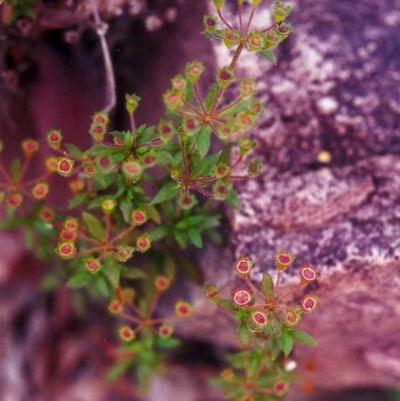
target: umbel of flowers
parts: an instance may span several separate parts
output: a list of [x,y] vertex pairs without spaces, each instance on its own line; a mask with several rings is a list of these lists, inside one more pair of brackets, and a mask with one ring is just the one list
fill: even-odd
[[230,299],[221,299],[219,286],[212,284],[206,284],[204,290],[205,296],[222,310],[234,316],[238,323],[236,334],[240,347],[244,350],[234,355],[229,356],[229,361],[235,368],[223,371],[220,377],[213,380],[214,384],[225,389],[233,398],[243,400],[255,400],[260,398],[251,398],[264,394],[279,397],[286,393],[289,382],[293,380],[293,373],[285,371],[285,360],[291,352],[294,340],[310,345],[316,345],[315,340],[305,332],[294,329],[304,315],[312,312],[317,308],[318,298],[316,294],[305,292],[300,301],[294,304],[288,304],[288,299],[297,292],[316,280],[320,275],[316,268],[307,263],[300,267],[298,284],[284,291],[279,288],[283,272],[294,263],[295,258],[290,252],[280,251],[275,255],[277,274],[275,282],[267,271],[263,273],[261,283],[257,286],[249,279],[254,263],[249,257],[239,257],[235,263],[234,270],[245,283],[233,289]]

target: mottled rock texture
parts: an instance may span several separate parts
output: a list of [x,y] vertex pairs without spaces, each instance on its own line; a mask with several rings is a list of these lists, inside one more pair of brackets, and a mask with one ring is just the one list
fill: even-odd
[[[319,311],[303,319],[301,326],[317,338],[320,347],[312,348],[298,347],[295,352],[301,370],[319,386],[335,388],[347,386],[388,385],[398,386],[400,379],[400,339],[398,335],[400,310],[400,72],[399,1],[360,0],[356,2],[339,2],[324,0],[292,1],[293,11],[290,19],[296,30],[276,53],[278,65],[273,67],[252,55],[246,56],[241,74],[256,74],[260,80],[258,96],[267,101],[267,110],[254,134],[259,144],[255,154],[264,162],[263,174],[255,179],[237,185],[242,205],[241,211],[230,213],[233,232],[231,236],[235,256],[250,255],[257,264],[252,278],[257,280],[264,269],[273,270],[275,251],[282,249],[289,250],[299,258],[289,271],[284,283],[289,286],[297,281],[297,268],[306,260],[318,267],[322,274],[316,285],[306,291],[318,293],[320,300]],[[229,259],[218,260],[218,269],[208,266],[206,270],[210,281],[218,282],[219,271],[229,269]],[[303,367],[311,357],[316,368],[309,372]]]

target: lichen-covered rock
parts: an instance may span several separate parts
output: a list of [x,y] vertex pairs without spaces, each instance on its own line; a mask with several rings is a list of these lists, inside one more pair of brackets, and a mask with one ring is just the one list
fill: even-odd
[[[295,31],[276,53],[278,61],[277,67],[272,67],[251,53],[244,57],[240,75],[255,74],[260,79],[258,96],[267,102],[267,110],[254,134],[259,144],[254,155],[262,160],[264,167],[260,177],[236,184],[242,206],[241,212],[230,212],[235,257],[248,254],[256,263],[251,276],[256,282],[265,268],[274,274],[274,253],[281,249],[290,250],[299,260],[288,270],[283,284],[289,286],[298,281],[298,268],[302,262],[309,262],[318,267],[323,275],[305,291],[316,292],[320,298],[319,310],[303,319],[301,326],[317,338],[319,346],[314,348],[298,347],[295,352],[301,374],[321,387],[336,388],[361,385],[398,386],[400,375],[399,353],[400,281],[400,54],[394,50],[400,47],[398,1],[384,2],[369,0],[348,3],[323,0],[292,1],[293,11],[289,19],[295,27]],[[235,281],[231,258],[219,258],[214,265],[205,264],[204,269],[209,281],[218,282],[221,270],[225,288],[232,288]],[[213,337],[230,339],[226,325],[214,329]],[[216,311],[200,308],[207,320]],[[221,60],[226,60],[226,52],[217,47]],[[226,268],[232,271],[231,284],[226,279]]]

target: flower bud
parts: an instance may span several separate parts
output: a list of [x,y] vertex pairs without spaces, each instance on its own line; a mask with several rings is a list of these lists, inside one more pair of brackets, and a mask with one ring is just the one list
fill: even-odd
[[161,119],[157,127],[157,132],[159,133],[160,137],[163,141],[164,142],[166,142],[171,139],[171,138],[176,131],[172,123],[172,122]]
[[316,295],[309,295],[305,297],[304,297],[301,303],[302,310],[305,312],[311,312],[315,310],[317,306],[318,302],[317,297]]
[[252,99],[249,107],[249,111],[255,115],[255,116],[259,116],[264,113],[265,109],[265,104],[259,100],[257,99]]
[[235,265],[235,269],[238,274],[242,277],[246,277],[250,272],[254,263],[249,257],[239,257]]
[[116,201],[113,199],[106,199],[102,201],[100,206],[103,212],[108,215],[112,213],[114,210],[116,206]]
[[261,171],[262,167],[262,166],[261,162],[257,159],[253,159],[253,160],[248,161],[247,166],[247,172],[249,177],[253,177],[259,175]]
[[300,272],[300,280],[303,285],[310,283],[314,281],[319,277],[320,273],[312,266],[308,263],[306,263],[301,267]]
[[218,128],[218,130],[217,135],[222,139],[226,139],[230,137],[236,133],[236,128],[233,123],[234,122],[228,122],[221,124]]
[[131,211],[131,215],[132,223],[137,226],[144,224],[148,219],[148,218],[147,214],[143,211],[139,209],[138,209]]
[[58,158],[54,156],[50,156],[45,159],[45,166],[48,172],[56,172],[58,167]]
[[265,34],[265,40],[266,40],[264,49],[269,49],[274,47],[280,43],[281,39],[279,35],[278,35],[276,31],[267,31]]
[[170,285],[170,281],[167,277],[163,276],[157,276],[154,281],[154,284],[156,288],[159,292],[162,292],[168,289]]
[[111,301],[108,307],[108,310],[113,314],[120,314],[122,311],[123,307],[122,303],[118,300],[117,299],[112,301]]
[[212,15],[205,15],[203,18],[203,22],[206,30],[211,33],[215,31],[216,27],[218,26],[219,20],[216,16]]
[[278,396],[282,396],[283,395],[287,392],[288,388],[288,384],[287,382],[283,380],[278,380],[280,381],[275,382],[273,386],[273,393]]
[[62,242],[64,243],[59,243],[55,251],[56,251],[56,253],[64,259],[69,259],[74,257],[76,250],[75,245],[71,242]]
[[225,199],[229,196],[230,192],[232,189],[232,184],[221,179],[218,179],[215,183],[212,188],[213,190],[213,194],[217,200],[223,200]]
[[186,79],[180,74],[178,74],[178,75],[171,79],[172,88],[178,91],[184,91],[187,85]]
[[217,178],[222,178],[228,176],[230,172],[230,167],[226,164],[221,162],[217,164],[214,170],[214,173]]
[[259,51],[263,49],[265,47],[266,41],[265,35],[264,35],[257,31],[255,31],[248,34],[247,41],[248,49],[251,51]]
[[105,125],[95,124],[97,123],[92,123],[90,128],[89,132],[93,137],[95,140],[100,142],[101,141],[104,139],[104,135],[106,134],[107,130]]
[[39,214],[39,218],[44,221],[46,222],[50,222],[53,221],[54,217],[54,213],[52,209],[48,207],[44,207],[40,210]]
[[85,164],[83,168],[83,171],[86,176],[89,177],[93,176],[97,171],[97,167],[95,165],[91,164]]
[[251,150],[255,148],[256,144],[256,141],[252,138],[246,135],[244,135],[240,137],[237,143],[239,147],[240,151],[240,154],[243,156],[250,152]]
[[156,165],[157,163],[157,157],[155,152],[152,148],[145,153],[140,156],[140,160],[145,168],[150,168]]
[[169,338],[171,335],[173,331],[173,326],[170,324],[163,324],[159,327],[158,332],[159,336],[163,338]]
[[29,139],[27,139],[22,142],[22,149],[26,158],[31,158],[39,149],[39,142],[35,140]]
[[125,262],[132,257],[134,251],[133,247],[125,246],[119,246],[113,255],[117,260],[121,262]]
[[126,94],[126,108],[129,114],[133,114],[136,110],[141,99],[139,96],[133,94],[131,95]]
[[57,171],[60,175],[65,176],[70,176],[73,170],[74,162],[75,161],[67,157],[61,157],[57,159]]
[[129,326],[125,325],[125,326],[120,327],[118,331],[119,331],[119,335],[122,340],[128,342],[134,339],[135,337],[135,333]]
[[238,114],[236,118],[236,124],[239,129],[246,130],[253,128],[256,124],[256,119],[254,115],[248,111],[243,111],[239,113]]
[[15,194],[11,194],[7,199],[7,205],[10,207],[15,209],[19,207],[21,204],[23,200],[23,198],[22,194],[18,193],[13,193]]
[[64,229],[63,228],[60,232],[59,237],[62,242],[73,242],[76,240],[77,236],[77,232],[75,231],[68,231]]
[[243,98],[250,96],[254,96],[257,92],[257,89],[255,79],[245,78],[243,78],[240,83],[240,96]]
[[232,294],[232,300],[234,304],[240,307],[248,305],[252,300],[253,296],[253,292],[245,287],[238,287],[240,288],[235,289]]
[[49,191],[49,187],[47,183],[43,182],[41,183],[37,183],[31,190],[31,192],[34,198],[40,200],[40,199],[44,199],[47,195]]
[[292,264],[295,259],[295,258],[290,252],[284,251],[278,251],[275,256],[278,270],[281,271],[285,270],[286,268]]
[[166,107],[172,110],[176,110],[175,109],[182,104],[182,93],[178,91],[174,90],[168,90],[163,96],[164,104],[165,102]]
[[79,224],[77,219],[73,217],[68,216],[64,221],[63,223],[63,227],[66,231],[75,232],[78,230]]
[[290,326],[294,326],[297,325],[301,318],[301,315],[299,310],[295,309],[291,309],[285,314],[285,318],[284,319],[286,324]]
[[184,133],[190,136],[191,135],[195,134],[197,132],[200,125],[200,121],[198,119],[191,117],[184,117],[182,121],[182,126],[181,126]]
[[193,311],[192,307],[189,302],[183,301],[178,301],[175,305],[175,315],[181,318],[187,317],[191,315]]
[[95,113],[92,117],[92,120],[94,124],[100,125],[104,125],[108,124],[109,120],[109,117],[107,113],[103,111]]
[[213,3],[216,9],[216,10],[220,10],[224,4],[226,0],[213,0]]
[[225,369],[220,373],[222,379],[229,381],[233,379],[234,378],[234,374],[232,370],[233,369]]
[[289,23],[282,22],[281,24],[277,25],[275,29],[279,36],[280,36],[280,40],[287,38],[287,37],[293,30],[293,26]]
[[219,287],[214,284],[208,284],[206,283],[204,287],[204,293],[205,297],[213,302],[217,303],[219,299],[220,290]]
[[226,87],[232,82],[234,78],[234,74],[233,70],[228,68],[229,67],[218,68],[217,75],[218,83],[221,89],[225,88]]
[[85,258],[84,263],[85,267],[92,273],[96,273],[100,270],[102,266],[99,259],[91,257],[86,259]]
[[54,149],[59,149],[61,144],[62,139],[62,135],[60,130],[53,130],[55,129],[48,131],[46,134],[46,139],[48,144]]
[[282,21],[289,15],[291,11],[291,7],[287,4],[281,1],[276,1],[273,6],[273,13],[275,22],[278,22]]
[[222,37],[224,44],[228,49],[233,47],[239,43],[241,39],[241,35],[240,32],[226,28],[222,30]]
[[259,311],[253,311],[251,315],[251,318],[254,324],[258,325],[256,326],[262,326],[260,327],[267,325],[268,321],[267,315],[263,312]]
[[193,61],[186,64],[185,71],[186,75],[191,82],[193,83],[197,82],[203,72],[205,68],[203,64],[200,62],[196,60]]
[[127,178],[135,180],[136,179],[141,175],[143,171],[143,167],[141,163],[139,161],[132,159],[134,158],[130,158],[123,163],[121,168],[123,173],[124,173]]
[[136,249],[140,252],[144,252],[148,250],[151,246],[151,242],[149,237],[147,234],[143,234],[137,238],[136,243]]
[[77,178],[77,179],[70,180],[68,184],[69,188],[73,193],[73,194],[77,194],[81,192],[82,192],[85,187],[85,181],[81,179]]
[[178,203],[180,207],[184,210],[188,210],[190,209],[198,203],[197,199],[196,198],[193,194],[186,193],[181,193],[178,198]]

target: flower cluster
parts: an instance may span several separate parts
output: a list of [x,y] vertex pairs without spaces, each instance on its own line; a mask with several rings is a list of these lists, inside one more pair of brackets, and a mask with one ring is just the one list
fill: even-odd
[[[275,255],[277,274],[275,283],[268,272],[263,273],[260,289],[249,279],[254,263],[249,257],[241,257],[237,259],[234,268],[245,284],[237,287],[232,291],[230,299],[220,299],[220,289],[214,284],[206,284],[204,290],[205,296],[225,312],[232,314],[239,323],[236,333],[239,343],[247,349],[229,358],[235,367],[240,366],[244,367],[241,373],[231,369],[223,371],[220,378],[214,380],[215,384],[225,389],[231,388],[229,393],[251,400],[254,394],[269,394],[277,396],[281,396],[286,393],[291,376],[283,368],[284,358],[289,356],[292,349],[294,339],[309,345],[316,345],[314,339],[305,332],[293,329],[300,321],[303,314],[312,312],[317,308],[318,298],[316,294],[305,294],[297,305],[288,305],[287,301],[289,297],[307,285],[315,281],[320,275],[316,268],[307,263],[300,267],[299,280],[298,284],[285,292],[280,290],[279,286],[284,270],[293,264],[295,258],[290,252],[280,251]],[[267,388],[259,384],[264,382],[271,383]],[[250,366],[257,367],[254,373]]]

